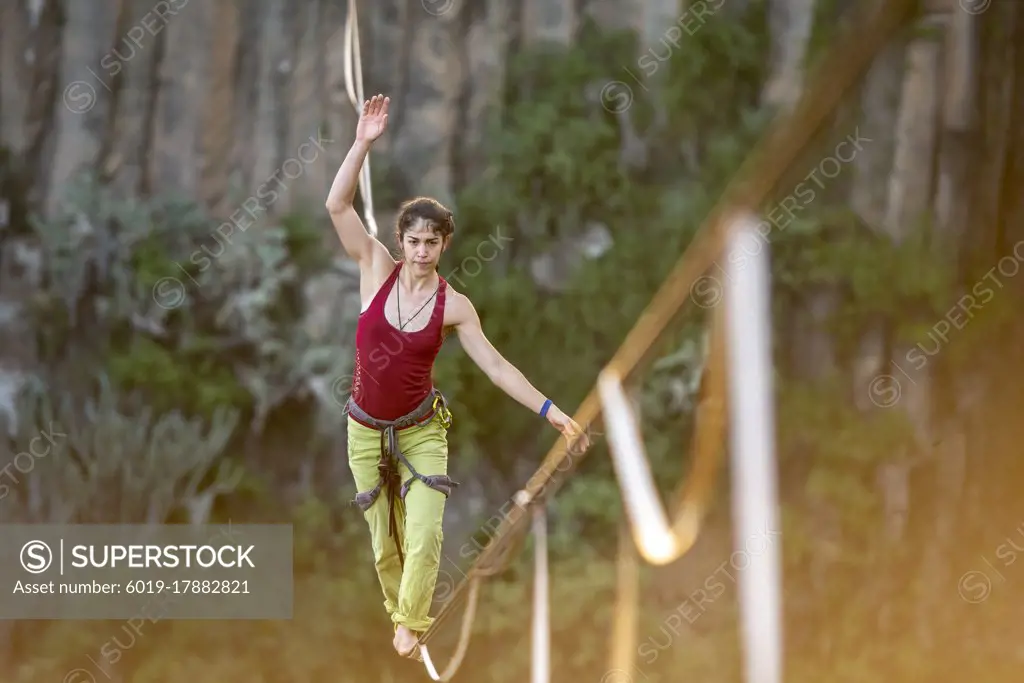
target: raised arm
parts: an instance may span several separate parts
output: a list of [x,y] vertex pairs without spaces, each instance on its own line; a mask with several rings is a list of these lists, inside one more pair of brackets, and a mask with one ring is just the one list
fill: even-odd
[[326,201],[326,206],[343,247],[349,256],[363,267],[369,267],[378,256],[389,256],[385,247],[367,232],[353,205],[361,167],[373,143],[386,129],[388,114],[389,98],[377,95],[364,103],[363,108],[357,127],[355,139],[334,180]]
[[565,414],[530,383],[521,372],[501,355],[485,336],[477,313],[471,301],[463,295],[450,290],[452,294],[453,315],[451,321],[456,329],[460,343],[467,354],[494,384],[519,403],[538,415],[548,403],[544,416],[548,422],[562,433],[571,447],[585,450],[589,445],[589,438],[574,420]]

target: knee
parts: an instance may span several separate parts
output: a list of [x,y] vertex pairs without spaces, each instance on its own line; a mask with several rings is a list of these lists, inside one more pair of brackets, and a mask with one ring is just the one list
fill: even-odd
[[406,526],[406,544],[409,554],[420,554],[424,553],[431,554],[440,553],[443,540],[443,524],[430,521],[420,521],[408,520]]
[[380,571],[386,571],[395,568],[401,568],[401,563],[397,551],[393,544],[387,544],[381,548],[375,548],[375,566]]

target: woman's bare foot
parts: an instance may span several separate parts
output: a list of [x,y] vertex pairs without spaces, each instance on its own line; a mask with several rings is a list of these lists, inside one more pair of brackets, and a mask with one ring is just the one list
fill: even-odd
[[418,639],[417,634],[403,625],[399,625],[396,630],[393,644],[396,650],[401,656],[419,659]]

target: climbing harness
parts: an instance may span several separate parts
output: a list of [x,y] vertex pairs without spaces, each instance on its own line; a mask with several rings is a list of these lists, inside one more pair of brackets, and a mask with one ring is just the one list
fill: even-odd
[[[425,425],[435,418],[440,420],[445,429],[450,428],[452,417],[443,394],[434,388],[413,411],[395,420],[387,421],[374,418],[361,409],[350,396],[344,411],[358,422],[380,432],[380,458],[378,464],[379,481],[371,491],[358,492],[352,502],[364,513],[375,503],[382,490],[386,490],[389,510],[389,535],[395,542],[400,562],[404,567],[404,558],[397,528],[397,518],[395,512],[396,499],[404,500],[412,484],[417,480],[448,497],[459,484],[446,475],[423,475],[416,470],[402,452],[399,443],[398,431],[406,428]],[[411,475],[403,484],[398,466],[399,462],[407,467]]]

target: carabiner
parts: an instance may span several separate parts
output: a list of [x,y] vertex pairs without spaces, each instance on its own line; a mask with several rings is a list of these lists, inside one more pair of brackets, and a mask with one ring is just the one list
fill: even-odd
[[450,428],[452,421],[452,415],[441,395],[436,395],[432,406],[433,410],[440,416],[442,426],[446,429]]

